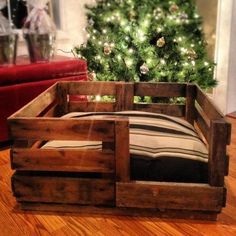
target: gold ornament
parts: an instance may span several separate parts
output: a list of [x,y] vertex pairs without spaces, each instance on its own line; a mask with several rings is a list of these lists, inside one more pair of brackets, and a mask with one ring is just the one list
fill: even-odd
[[176,4],[172,4],[169,9],[170,12],[173,13],[177,12],[179,9],[179,8]]
[[164,46],[166,44],[165,39],[166,38],[162,37],[158,39],[156,43],[157,47],[161,47],[160,48]]
[[94,81],[96,78],[96,73],[93,71],[89,73],[88,76],[89,81]]
[[197,58],[197,53],[193,50],[195,49],[190,48],[192,49],[188,49],[187,52],[187,54],[188,58],[192,60]]
[[103,47],[105,48],[103,50],[105,55],[110,55],[112,51],[112,50],[111,46],[107,45]]
[[149,70],[148,66],[144,63],[141,67],[140,65],[140,70],[141,74],[145,74],[144,75],[148,74]]

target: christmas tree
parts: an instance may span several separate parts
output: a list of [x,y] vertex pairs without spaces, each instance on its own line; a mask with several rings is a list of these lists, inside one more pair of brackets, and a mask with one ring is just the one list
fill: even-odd
[[203,88],[207,88],[215,86],[216,82],[213,78],[214,63],[207,58],[206,45],[202,31],[202,20],[198,13],[195,5],[192,0],[174,0],[170,1],[158,0],[104,0],[97,1],[97,5],[93,7],[86,6],[88,10],[88,25],[86,29],[88,38],[87,43],[75,48],[75,51],[79,57],[87,60],[88,64],[90,79],[101,81],[130,81],[189,82],[194,82],[198,84]]

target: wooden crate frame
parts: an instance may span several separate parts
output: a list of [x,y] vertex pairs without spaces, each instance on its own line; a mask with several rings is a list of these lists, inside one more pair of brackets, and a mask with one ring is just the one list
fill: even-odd
[[[173,83],[136,83],[114,82],[59,82],[51,87],[8,119],[10,134],[14,142],[11,152],[11,164],[16,173],[12,177],[12,191],[22,209],[34,210],[73,211],[88,212],[90,208],[92,212],[118,214],[140,214],[144,212],[148,214],[165,217],[184,217],[191,218],[216,219],[217,215],[225,205],[226,199],[226,189],[224,185],[224,178],[228,171],[228,156],[225,149],[230,142],[231,130],[231,125],[225,120],[223,115],[218,111],[207,96],[197,85]],[[103,119],[86,118],[80,119],[58,117],[64,114],[76,111],[122,111],[124,110],[134,110],[156,112],[185,118],[190,123],[194,125],[204,139],[209,150],[209,180],[208,184],[137,181],[130,181],[129,144],[129,123],[127,118],[116,117]],[[91,151],[67,149],[39,149],[47,140],[81,140],[102,141],[103,145],[102,151]],[[134,103],[134,96],[149,96],[166,98],[186,97],[185,104],[153,104]],[[101,96],[106,95],[114,96],[116,101],[112,102],[70,100],[71,95]],[[94,176],[84,177],[84,172]],[[101,206],[111,207],[101,209]]]

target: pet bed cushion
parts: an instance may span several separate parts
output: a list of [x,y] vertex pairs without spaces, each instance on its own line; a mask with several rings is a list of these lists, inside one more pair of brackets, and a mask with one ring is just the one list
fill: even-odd
[[[99,118],[113,116],[125,116],[129,118],[130,128],[130,138],[131,178],[137,180],[143,180],[173,182],[207,182],[208,151],[205,145],[198,135],[193,126],[186,121],[182,119],[161,114],[136,111],[125,111],[121,112],[82,112],[70,113],[62,117],[65,118],[73,118],[90,117]],[[43,148],[77,148],[101,149],[102,147],[101,142],[81,141],[49,141]]]

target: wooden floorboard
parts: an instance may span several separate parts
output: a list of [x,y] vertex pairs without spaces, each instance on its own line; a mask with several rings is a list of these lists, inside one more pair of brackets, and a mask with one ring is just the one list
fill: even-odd
[[57,236],[64,235],[68,236],[87,235],[96,235],[100,236],[105,235],[111,236],[122,235],[126,236],[133,235],[141,236],[156,235],[177,236],[188,235],[225,236],[236,235],[236,119],[228,119],[233,123],[232,141],[228,151],[230,155],[230,166],[229,175],[226,179],[226,184],[228,191],[227,200],[227,204],[223,211],[218,217],[217,222],[206,221],[166,219],[159,219],[161,218],[139,216],[139,217],[94,215],[81,215],[74,213],[67,214],[59,213],[42,213],[22,212],[16,209],[16,203],[14,198],[11,193],[10,180],[12,173],[9,161],[9,149],[0,151],[0,236],[41,236],[53,235]]

